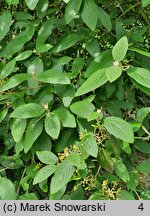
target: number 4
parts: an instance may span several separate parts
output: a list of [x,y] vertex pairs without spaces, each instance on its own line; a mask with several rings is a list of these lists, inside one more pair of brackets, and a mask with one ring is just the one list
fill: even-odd
[[143,211],[144,209],[143,203],[141,203],[138,208],[139,210]]

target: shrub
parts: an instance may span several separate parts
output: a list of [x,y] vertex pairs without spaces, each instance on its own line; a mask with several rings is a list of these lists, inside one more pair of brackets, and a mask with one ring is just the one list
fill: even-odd
[[0,199],[91,199],[150,199],[148,180],[150,171],[150,161],[148,157],[150,153],[150,124],[149,120],[150,106],[149,102],[150,88],[150,79],[149,26],[150,22],[149,11],[149,0],[135,1],[76,0],[56,0],[52,1],[46,0],[39,1],[8,0],[0,2],[0,79],[0,108],[0,139],[1,143],[0,152]]

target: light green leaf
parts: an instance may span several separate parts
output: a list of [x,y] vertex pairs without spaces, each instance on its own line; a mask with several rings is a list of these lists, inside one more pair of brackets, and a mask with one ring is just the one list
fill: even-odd
[[43,128],[43,122],[40,120],[36,118],[32,118],[34,119],[30,120],[29,124],[28,124],[25,136],[24,145],[23,143],[24,147],[24,152],[27,153],[30,149],[35,141],[39,136],[42,132]]
[[53,53],[57,53],[67,49],[70,47],[71,47],[78,42],[81,38],[81,36],[75,33],[73,33],[67,36],[62,37],[56,45],[52,50]]
[[106,70],[104,69],[100,69],[102,70],[99,70],[92,74],[79,88],[75,94],[76,97],[87,93],[96,89],[105,84],[108,80],[106,76]]
[[146,116],[150,113],[150,107],[143,107],[137,111],[137,119],[141,124],[142,122]]
[[3,109],[5,110],[0,111],[0,124],[6,116],[8,112],[8,108]]
[[72,100],[75,94],[75,91],[73,86],[72,85],[68,85],[70,86],[67,86],[63,94],[62,100],[65,107],[71,106],[70,105]]
[[65,20],[66,24],[69,24],[76,16],[81,6],[82,0],[70,0],[66,7],[65,12]]
[[31,193],[26,193],[24,194],[19,196],[19,200],[38,200],[37,196],[35,195],[37,194]]
[[70,84],[70,80],[67,75],[66,73],[60,72],[54,69],[49,69],[51,70],[47,70],[37,76],[37,79],[40,81],[52,84]]
[[122,61],[124,58],[127,52],[128,48],[128,40],[126,36],[123,37],[117,42],[113,48],[112,52],[113,58],[115,61]]
[[54,110],[53,109],[53,113],[55,113],[59,118],[62,123],[63,127],[74,128],[76,127],[76,123],[74,115],[70,113],[71,112],[67,109],[62,107]]
[[99,148],[98,161],[102,168],[103,168],[109,172],[110,173],[114,172],[113,171],[114,166],[114,162],[112,158],[111,157],[111,156],[108,151],[103,148]]
[[18,107],[11,113],[10,117],[15,118],[32,118],[37,117],[41,115],[45,112],[45,109],[41,106],[39,104],[33,103],[27,103],[29,104],[24,104]]
[[26,59],[32,55],[32,50],[29,50],[25,51],[21,53],[16,57],[15,58],[16,61],[21,61]]
[[3,92],[13,88],[17,86],[24,81],[28,80],[30,77],[30,75],[29,74],[21,73],[22,74],[17,74],[13,76],[9,79],[1,84],[0,87],[0,92]]
[[41,151],[37,151],[36,154],[38,158],[42,163],[47,164],[56,163],[58,160],[57,156],[52,152],[45,150]]
[[99,8],[100,12],[99,15],[99,19],[101,23],[107,30],[109,33],[111,31],[112,27],[110,16],[101,8]]
[[150,173],[150,162],[144,162],[136,166],[136,169],[141,173]]
[[92,136],[94,135],[89,134],[87,135],[81,140],[81,144],[83,148],[86,152],[87,153],[92,156],[96,158],[98,153],[98,146],[94,137]]
[[55,166],[57,165],[51,164],[49,165],[48,165],[40,169],[35,176],[33,181],[33,185],[37,184],[38,183],[43,181],[52,175],[55,171],[57,167]]
[[10,180],[4,177],[0,177],[0,199],[3,200],[15,200],[16,198],[15,186],[14,185]]
[[26,127],[26,119],[20,119],[16,118],[18,119],[13,119],[11,125],[11,133],[13,137],[13,138],[16,143],[20,141],[22,137]]
[[118,192],[120,193],[117,194],[118,199],[121,200],[135,200],[135,199],[132,193],[127,192],[129,191],[122,190]]
[[150,71],[144,68],[136,67],[130,67],[127,71],[128,75],[133,78],[136,82],[143,86],[148,87],[146,88],[150,88]]
[[128,172],[124,164],[121,160],[117,160],[114,165],[114,169],[117,176],[125,182],[129,181],[130,179],[129,173]]
[[150,0],[142,0],[142,6],[145,7],[149,5],[150,4]]
[[48,112],[45,119],[45,124],[44,124],[46,132],[48,133],[46,134],[49,134],[53,139],[57,139],[59,135],[60,131],[60,120],[58,116],[54,113],[50,113]]
[[39,1],[40,0],[25,0],[25,2],[30,10],[34,10],[36,6]]
[[83,0],[83,4],[82,8],[83,8],[81,12],[81,16],[83,20],[83,21],[92,31],[96,31],[95,30],[97,23],[99,15],[99,11],[98,7],[95,2],[96,1],[90,0]]
[[64,187],[69,181],[71,178],[75,170],[72,164],[71,164],[66,160],[64,160],[57,168],[53,177],[52,178],[50,186],[50,193],[53,194],[54,194]]
[[11,25],[12,17],[9,11],[7,11],[3,12],[0,16],[0,42],[2,40],[9,31]]
[[4,79],[11,74],[14,70],[16,64],[16,60],[14,59],[12,60],[6,64],[2,70],[0,75],[0,79]]
[[19,0],[6,0],[7,4],[12,5],[19,4]]
[[110,134],[111,134],[117,138],[118,138],[126,142],[133,143],[134,141],[134,135],[132,125],[127,122],[124,120],[120,118],[116,117],[107,117],[104,121],[104,125]]
[[106,75],[107,79],[111,82],[113,82],[121,76],[122,72],[122,67],[120,66],[111,66],[113,67],[106,68]]
[[130,179],[127,183],[127,187],[129,191],[130,190],[135,191],[137,186],[138,186],[139,183],[138,178],[138,173],[134,172],[133,171],[130,175]]
[[85,119],[89,116],[89,114],[95,110],[95,108],[93,104],[91,102],[84,100],[85,101],[80,101],[73,103],[70,107],[71,112],[72,112],[82,118],[86,118]]
[[68,158],[67,156],[67,161],[71,164],[77,167],[80,167],[81,162],[81,158],[78,153],[74,152],[70,153],[72,154],[69,154]]

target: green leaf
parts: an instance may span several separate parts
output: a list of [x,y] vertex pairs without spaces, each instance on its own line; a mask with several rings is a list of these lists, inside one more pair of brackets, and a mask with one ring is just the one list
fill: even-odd
[[[48,38],[52,31],[53,27],[54,20],[55,19],[51,18],[42,23],[40,30],[38,32],[38,36],[36,40],[36,47],[37,51],[42,52],[41,47],[43,47],[43,45],[47,45],[48,46],[46,47],[52,48],[52,45],[48,44],[44,44],[47,38]],[[47,48],[46,52],[48,49],[49,48]]]
[[26,59],[32,55],[32,50],[27,50],[21,53],[17,56],[15,58],[16,61],[21,61]]
[[86,152],[87,153],[92,156],[96,158],[98,153],[98,146],[94,137],[92,136],[94,135],[89,134],[87,135],[81,140],[81,144],[83,147],[83,148]]
[[19,196],[19,200],[38,200],[37,196],[35,195],[37,194],[31,193],[27,193]]
[[74,165],[72,165],[66,160],[64,160],[57,168],[55,172],[53,177],[52,178],[50,186],[50,193],[53,194],[54,194],[64,187],[69,181],[71,178],[75,170],[73,166]]
[[16,64],[16,60],[14,59],[12,60],[6,64],[1,72],[0,77],[0,79],[4,79],[11,74],[14,70]]
[[10,117],[15,118],[30,118],[37,117],[41,115],[45,112],[44,108],[38,104],[34,103],[27,103],[29,104],[24,104],[18,107],[11,113]]
[[107,79],[111,82],[113,82],[121,76],[122,72],[122,67],[120,66],[111,66],[113,67],[106,68],[106,75]]
[[42,163],[47,164],[56,163],[58,160],[57,156],[53,153],[49,151],[45,150],[41,151],[36,151],[36,154],[38,158]]
[[15,200],[16,198],[15,186],[14,185],[10,180],[4,177],[0,177],[0,199],[3,200]]
[[124,164],[121,160],[117,160],[114,165],[114,170],[117,176],[125,182],[126,182],[130,180],[130,177],[128,172]]
[[136,82],[143,86],[148,87],[146,88],[150,88],[150,71],[144,68],[136,67],[130,67],[127,71],[128,75],[133,78]]
[[145,56],[150,57],[150,53],[140,49],[134,47],[130,47],[129,50],[134,51],[140,54]]
[[40,0],[25,0],[25,2],[30,10],[34,10],[36,6],[39,1]]
[[66,24],[69,24],[76,16],[81,6],[82,2],[82,0],[77,0],[73,1],[75,0],[70,0],[66,7],[65,12],[65,20]]
[[12,5],[19,4],[19,0],[6,0],[7,4]]
[[142,6],[145,7],[149,5],[150,4],[150,0],[142,0]]
[[137,111],[137,120],[141,123],[142,123],[144,119],[150,112],[150,107],[143,107]]
[[0,17],[0,42],[2,40],[9,31],[10,27],[12,23],[12,17],[9,11],[6,11],[2,13]]
[[70,105],[72,100],[75,94],[75,91],[73,86],[69,85],[70,86],[67,86],[63,94],[62,100],[65,107],[71,106]]
[[136,169],[141,173],[150,173],[150,162],[144,162],[136,166]]
[[16,143],[20,141],[22,137],[26,127],[26,119],[20,119],[16,118],[18,119],[13,119],[13,120],[11,124],[11,128],[10,126],[11,130],[11,135],[12,133],[13,138]]
[[45,119],[45,125],[44,123],[45,129],[47,133],[48,134],[54,139],[58,139],[58,138],[60,131],[60,120],[58,116],[54,113],[52,113],[48,112]]
[[127,52],[128,48],[128,40],[126,36],[123,37],[117,42],[113,48],[112,52],[113,58],[115,61],[122,61],[124,58]]
[[106,70],[104,69],[100,69],[102,70],[99,70],[92,74],[79,88],[75,94],[76,97],[87,93],[96,89],[105,84],[108,80],[106,76]]
[[118,192],[120,193],[117,194],[118,199],[121,200],[135,200],[135,199],[132,193],[127,192],[129,191],[122,190]]
[[135,140],[134,146],[135,144],[135,148],[139,150],[141,152],[146,154],[150,154],[150,144],[143,140],[137,140],[136,142]]
[[84,101],[80,101],[73,103],[70,107],[71,112],[72,112],[82,118],[87,118],[91,112],[93,112],[95,109],[94,105],[90,102],[85,100]]
[[90,38],[86,41],[86,48],[89,53],[94,57],[95,57],[99,56],[100,52],[100,49],[99,42],[96,38],[92,37]]
[[133,84],[136,86],[142,91],[148,95],[150,95],[150,88],[148,88],[140,84],[133,79],[132,80]]
[[59,118],[62,123],[63,127],[74,128],[76,127],[76,123],[74,115],[70,113],[71,112],[67,109],[62,107],[54,110],[53,109],[53,113],[55,113]]
[[109,172],[110,173],[114,172],[113,171],[114,163],[109,153],[109,152],[102,148],[99,148],[98,161],[102,167],[103,168]]
[[17,86],[24,81],[28,80],[30,77],[30,75],[29,74],[21,73],[22,74],[17,74],[13,76],[9,79],[1,84],[0,87],[0,92],[4,92],[5,91],[13,88]]
[[6,116],[8,112],[8,108],[3,109],[5,110],[0,111],[0,124]]
[[120,118],[116,117],[108,117],[104,120],[104,124],[105,128],[109,131],[108,132],[117,138],[118,138],[126,142],[133,143],[134,141],[134,135],[132,125],[127,122],[124,120]]
[[65,36],[60,39],[56,45],[52,50],[53,53],[57,53],[67,49],[70,47],[71,47],[78,42],[81,38],[81,36],[75,33],[72,33],[72,34]]
[[64,73],[58,71],[54,69],[49,69],[51,70],[47,70],[37,76],[37,79],[40,81],[52,84],[70,84],[70,80],[67,75],[68,74]]
[[56,169],[56,165],[52,164],[48,165],[40,169],[35,176],[33,181],[33,185],[37,184],[38,183],[43,181],[49,177],[54,173]]
[[49,2],[49,0],[44,0],[40,1],[40,0],[39,1],[36,7],[36,12],[37,16],[41,19],[45,16],[48,8]]
[[40,120],[36,118],[32,118],[34,119],[30,120],[29,124],[28,124],[25,136],[24,145],[23,143],[24,147],[24,152],[27,153],[30,149],[35,141],[39,136],[42,132],[43,128],[43,122]]
[[133,171],[130,175],[130,179],[127,183],[127,187],[129,191],[130,190],[135,191],[137,186],[138,186],[139,183],[138,178],[138,174],[134,172]]
[[99,11],[98,7],[95,2],[96,1],[90,0],[83,0],[83,6],[82,6],[83,8],[81,12],[81,16],[84,23],[93,31],[95,31],[95,30],[97,23],[99,15]]
[[74,152],[70,153],[72,154],[69,154],[68,158],[67,156],[67,161],[71,164],[77,167],[80,167],[81,162],[81,158],[78,153]]
[[112,27],[110,16],[101,8],[99,8],[100,12],[99,15],[99,19],[101,23],[107,30],[109,33],[111,31]]

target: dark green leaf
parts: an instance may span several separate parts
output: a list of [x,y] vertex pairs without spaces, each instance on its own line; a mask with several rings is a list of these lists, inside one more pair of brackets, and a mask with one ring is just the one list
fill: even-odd
[[12,17],[9,11],[6,11],[2,13],[0,17],[0,41],[3,39],[8,32],[12,23],[11,20],[12,22]]

